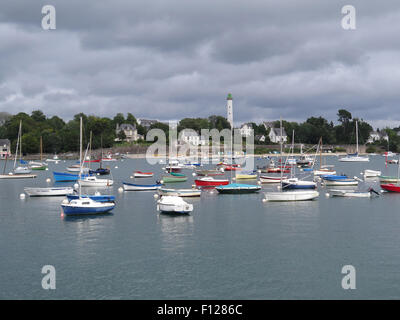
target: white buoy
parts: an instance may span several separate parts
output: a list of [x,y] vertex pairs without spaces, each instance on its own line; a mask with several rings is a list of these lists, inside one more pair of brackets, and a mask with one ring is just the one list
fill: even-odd
[[160,180],[160,183],[163,184],[165,182],[162,180]]
[[78,189],[79,188],[79,184],[77,183],[74,184],[74,189]]
[[192,176],[196,176],[196,172],[195,174],[193,171]]
[[257,181],[257,184],[260,185],[261,185],[261,181]]
[[196,187],[195,183],[193,186],[192,184],[192,188],[196,188]]
[[26,197],[25,193],[22,193],[19,195],[20,199],[25,199]]
[[118,190],[118,192],[122,193],[124,191],[123,187],[119,187]]
[[48,170],[47,166],[45,170],[48,171],[49,169]]
[[157,194],[155,194],[152,196],[156,199],[160,196]]
[[96,191],[95,194],[97,196],[101,195],[102,194],[98,191]]
[[48,177],[46,180],[47,183],[50,183],[51,181],[50,177],[49,179]]
[[115,169],[118,169],[118,166],[115,166]]
[[329,193],[325,193],[325,196],[328,197],[331,195]]
[[133,176],[130,176],[131,179],[133,179]]
[[262,202],[267,202],[268,201],[265,197],[264,199],[263,197]]
[[101,173],[97,173],[98,177],[100,174]]
[[232,178],[232,180],[236,180],[236,178]]
[[68,199],[66,198],[64,198],[62,202],[62,204],[68,204]]
[[258,173],[261,173],[261,170],[257,170]]

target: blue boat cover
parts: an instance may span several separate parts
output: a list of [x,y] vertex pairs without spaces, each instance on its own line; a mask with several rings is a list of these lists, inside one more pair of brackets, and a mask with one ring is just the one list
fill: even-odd
[[251,188],[261,188],[260,186],[256,185],[247,184],[231,183],[233,184],[224,185],[216,187],[218,189],[234,189]]

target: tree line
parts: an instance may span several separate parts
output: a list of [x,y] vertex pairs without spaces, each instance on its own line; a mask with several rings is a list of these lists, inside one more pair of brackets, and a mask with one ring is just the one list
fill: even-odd
[[[15,115],[11,115],[4,112],[0,113],[0,138],[8,138],[12,142],[11,147],[15,150],[20,120],[22,120],[22,143],[23,153],[39,153],[40,136],[43,140],[43,153],[61,153],[79,151],[79,118],[83,118],[83,142],[85,146],[89,141],[90,132],[92,132],[92,149],[112,147],[119,142],[114,141],[117,137],[116,128],[117,124],[128,123],[136,126],[138,133],[144,137],[149,129],[157,128],[163,130],[168,138],[169,125],[165,123],[159,122],[153,124],[147,129],[139,124],[136,118],[130,112],[126,116],[119,112],[112,118],[102,117],[80,113],[75,115],[72,120],[66,122],[58,116],[47,117],[41,110],[35,110],[30,115],[22,112]],[[295,134],[294,143],[316,144],[322,136],[323,144],[354,144],[356,140],[355,127],[355,122],[358,121],[359,135],[359,144],[366,144],[372,130],[372,126],[362,119],[353,117],[351,113],[344,109],[339,109],[337,115],[338,125],[322,117],[311,117],[302,123],[285,121],[282,122],[290,144],[293,130]],[[184,118],[178,122],[178,132],[184,129],[192,129],[200,134],[202,129],[215,129],[219,130],[230,129],[230,124],[224,116],[213,115],[207,118]],[[394,151],[400,150],[400,136],[396,133],[400,132],[400,127],[392,129],[386,128],[385,130],[389,137],[389,141],[376,141],[374,145]],[[266,141],[260,142],[256,139],[256,143],[263,144],[271,144],[268,137],[270,129],[263,124],[248,123],[253,128],[255,137],[264,135]],[[272,127],[279,128],[280,122],[275,120]]]

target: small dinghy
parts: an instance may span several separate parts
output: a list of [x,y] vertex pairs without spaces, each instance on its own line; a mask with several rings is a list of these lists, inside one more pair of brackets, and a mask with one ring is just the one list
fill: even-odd
[[232,183],[233,184],[224,185],[216,187],[216,190],[221,194],[239,194],[254,193],[258,192],[261,188],[261,186],[244,184]]
[[126,191],[147,191],[160,189],[162,186],[162,184],[158,184],[160,183],[146,185],[136,184],[131,183],[123,182],[123,189]]
[[379,176],[380,183],[398,183],[400,180],[398,177],[390,176]]
[[20,179],[35,178],[38,176],[34,174],[16,174],[10,173],[8,174],[2,174],[0,175],[0,179]]
[[139,171],[135,171],[134,173],[134,177],[137,178],[144,178],[153,177],[153,173],[151,172],[145,172]]
[[201,190],[197,189],[172,189],[162,188],[160,189],[159,190],[159,194],[163,196],[170,196],[189,197],[200,197],[201,195]]
[[227,179],[215,179],[211,177],[206,177],[198,179],[197,179],[194,181],[196,185],[196,186],[205,187],[214,187],[223,185],[227,185],[229,184],[229,180]]
[[300,180],[297,178],[289,178],[291,179],[282,180],[282,185],[283,189],[287,190],[292,189],[315,189],[316,187],[316,183],[312,181],[304,181]]
[[261,178],[260,179],[261,183],[280,183],[282,179],[283,180],[285,180],[289,177],[286,176],[282,177],[283,178],[276,176],[267,176],[263,175],[259,177]]
[[258,177],[256,173],[241,173],[239,174],[240,173],[236,174],[236,179],[242,180],[246,180],[257,179],[257,177]]
[[163,176],[161,182],[162,183],[168,183],[183,182],[187,181],[187,177],[185,176],[175,176],[172,175],[168,176]]
[[316,199],[319,195],[319,192],[314,190],[298,190],[300,191],[269,192],[265,192],[265,197],[263,201],[281,202],[296,201],[304,201]]
[[157,210],[163,213],[175,214],[179,213],[180,214],[187,214],[193,211],[193,205],[186,202],[180,197],[176,196],[162,196],[162,198],[161,199],[157,201]]
[[197,176],[213,176],[224,175],[224,172],[222,172],[219,170],[196,170],[195,172]]
[[46,187],[42,188],[28,187],[24,187],[24,192],[28,194],[31,197],[39,197],[44,196],[42,197],[49,196],[63,196],[70,195],[74,193],[74,191],[72,187],[50,187],[46,188]]
[[370,198],[372,194],[373,193],[377,195],[379,195],[380,194],[373,189],[371,188],[367,191],[345,190],[333,189],[332,190],[331,189],[327,195],[339,197],[347,197],[366,198]]
[[100,175],[106,175],[110,174],[110,169],[106,168],[98,167],[100,168],[98,168],[94,170],[90,169],[89,172],[89,174]]
[[366,169],[365,171],[364,169],[364,177],[377,177],[381,176],[381,171],[378,171]]

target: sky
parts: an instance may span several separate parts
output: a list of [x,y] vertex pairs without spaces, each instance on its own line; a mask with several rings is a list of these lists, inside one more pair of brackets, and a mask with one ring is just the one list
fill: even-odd
[[[0,110],[12,113],[33,111],[39,109],[49,116],[57,115],[67,120],[79,112],[111,117],[118,112],[131,113],[138,118],[155,119],[162,121],[180,119],[186,117],[207,117],[213,114],[226,116],[226,98],[228,93],[232,92],[235,124],[276,120],[281,116],[285,120],[301,122],[312,116],[322,116],[335,122],[337,118],[337,110],[343,108],[372,124],[374,128],[400,125],[398,104],[400,100],[400,2],[396,0],[353,0],[349,1],[293,0],[144,0],[84,0],[2,0],[0,6]],[[342,26],[342,6],[352,4],[356,10],[356,30],[345,30]],[[56,10],[56,30],[42,29],[43,5],[53,5]]]

